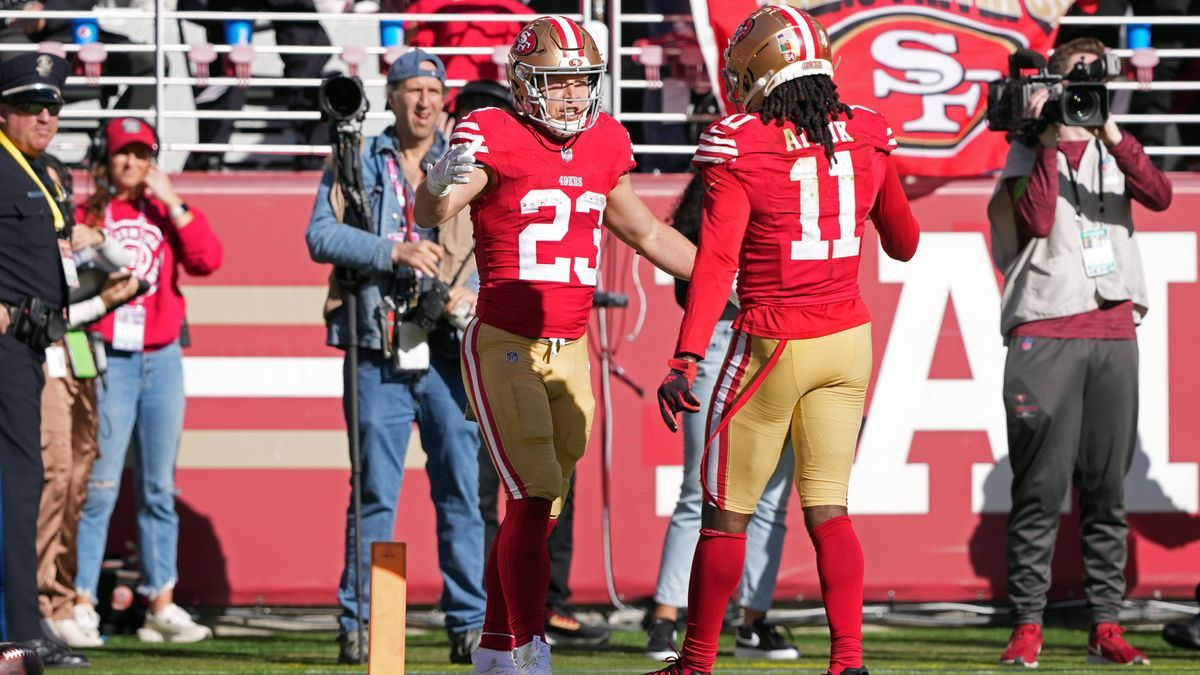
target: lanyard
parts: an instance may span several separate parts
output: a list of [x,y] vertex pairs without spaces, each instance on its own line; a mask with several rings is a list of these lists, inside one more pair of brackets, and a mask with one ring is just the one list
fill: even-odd
[[[1064,154],[1064,160],[1066,160],[1068,174],[1073,192],[1076,221],[1077,226],[1082,220],[1082,209],[1078,184],[1076,173],[1069,160]],[[1103,160],[1103,155],[1100,140],[1096,138],[1095,143],[1098,156],[1096,162],[1096,186],[1098,194],[1099,204],[1099,213],[1104,214],[1103,180],[1101,173],[1101,164]]]
[[[66,225],[64,217],[56,201],[21,153],[2,130],[0,130],[0,144],[14,159],[18,164],[36,184],[43,194],[52,212],[55,231],[62,232]],[[61,189],[56,185],[56,189],[60,197],[62,196]]]
[[397,162],[393,156],[385,153],[385,160],[389,176],[397,199],[404,212],[404,224],[401,231],[406,241],[417,242],[419,238],[413,225],[414,219],[414,206],[415,196],[406,180],[402,180]]

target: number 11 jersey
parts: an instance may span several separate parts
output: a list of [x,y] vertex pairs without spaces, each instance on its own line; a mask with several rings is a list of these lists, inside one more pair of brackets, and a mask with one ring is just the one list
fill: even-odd
[[592,128],[574,135],[561,144],[549,140],[525,118],[493,107],[475,110],[458,123],[451,137],[452,146],[482,140],[475,159],[490,170],[492,186],[470,204],[481,285],[476,315],[487,324],[527,338],[579,338],[586,330],[596,281],[603,214],[608,196],[621,177],[635,167],[630,138],[623,125],[602,112]]
[[764,122],[757,114],[734,114],[710,126],[702,136],[692,162],[703,174],[706,192],[699,247],[677,351],[703,357],[715,323],[724,306],[735,270],[741,309],[733,327],[764,338],[801,339],[829,335],[870,321],[857,281],[864,228],[868,215],[875,222],[883,247],[890,256],[906,260],[914,254],[919,234],[890,155],[897,145],[886,119],[869,109],[854,106],[851,117],[841,116],[827,124],[835,146],[833,156],[827,158],[823,144],[812,142],[791,123]]

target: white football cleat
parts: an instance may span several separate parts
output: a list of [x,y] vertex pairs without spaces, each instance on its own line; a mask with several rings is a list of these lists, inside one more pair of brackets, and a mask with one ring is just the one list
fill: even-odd
[[520,646],[514,651],[514,658],[520,675],[554,675],[551,665],[550,646],[539,636],[535,636],[530,643]]
[[493,650],[479,647],[472,656],[473,669],[471,675],[519,675],[512,651]]

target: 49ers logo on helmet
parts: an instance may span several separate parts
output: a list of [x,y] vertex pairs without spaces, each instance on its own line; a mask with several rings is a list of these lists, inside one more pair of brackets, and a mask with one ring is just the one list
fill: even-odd
[[852,15],[829,28],[837,60],[870,69],[868,73],[837,79],[841,98],[881,110],[888,116],[903,153],[925,157],[952,157],[986,129],[987,82],[1000,78],[1009,54],[1024,45],[1020,33],[972,20],[955,21],[953,16],[931,16],[898,8],[895,12],[868,16]]
[[748,18],[738,26],[729,40],[729,46],[731,47],[739,42],[747,36],[750,33],[755,24],[754,18]]
[[513,47],[513,51],[518,55],[525,56],[530,54],[537,49],[538,39],[536,33],[532,30],[526,29],[519,33]]

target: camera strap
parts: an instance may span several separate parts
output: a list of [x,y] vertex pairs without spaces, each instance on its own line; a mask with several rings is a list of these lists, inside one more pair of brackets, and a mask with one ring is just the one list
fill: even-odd
[[[1069,160],[1060,148],[1059,152],[1064,155],[1067,167],[1069,178],[1073,192],[1076,221],[1077,226],[1082,220],[1082,207],[1078,182],[1076,172]],[[1101,166],[1103,159],[1103,149],[1099,139],[1094,140],[1097,153],[1096,168],[1096,179],[1095,183],[1099,202],[1099,213],[1104,214],[1104,194],[1101,170]],[[1082,155],[1080,161],[1082,165]]]

